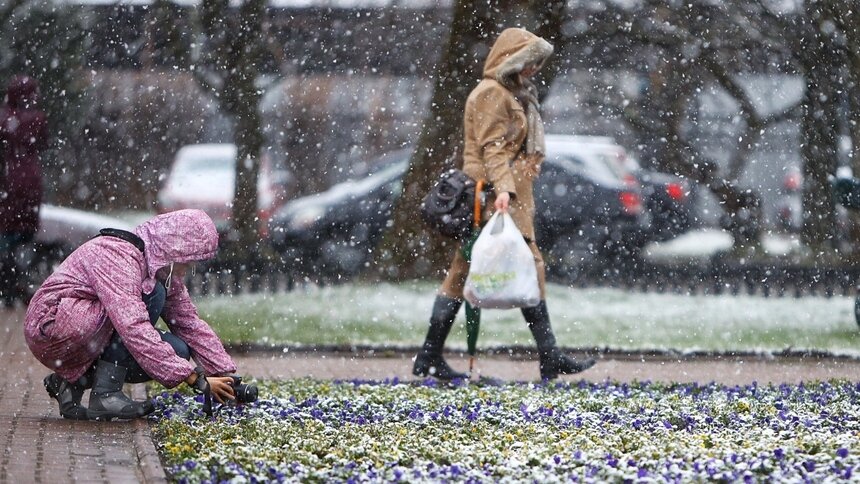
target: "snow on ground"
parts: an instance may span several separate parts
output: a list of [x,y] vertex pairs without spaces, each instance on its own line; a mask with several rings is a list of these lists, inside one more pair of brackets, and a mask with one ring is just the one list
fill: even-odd
[[[714,228],[706,228],[690,231],[667,242],[648,244],[644,249],[644,256],[653,262],[671,262],[679,260],[695,259],[704,261],[717,252],[730,249],[732,245],[732,236],[726,231]],[[800,247],[800,241],[796,236],[780,233],[764,233],[762,239],[762,245],[766,252],[773,256],[783,256]]]
[[121,211],[108,212],[108,215],[122,220],[132,227],[134,227],[158,215],[157,213],[148,211],[138,210],[125,210]]
[[[628,350],[723,351],[773,351],[810,349],[860,356],[860,331],[854,321],[852,297],[765,298],[754,296],[718,296],[642,293],[607,288],[579,289],[550,284],[548,291],[548,307],[559,344],[569,347]],[[402,346],[420,345],[424,337],[436,287],[430,283],[415,284],[345,285],[319,288],[312,286],[277,295],[249,295],[203,299],[199,301],[200,312],[227,341],[272,344],[368,344]],[[533,341],[519,311],[486,310],[483,315],[479,347],[533,345]],[[465,349],[464,317],[462,309],[448,342],[448,348]]]

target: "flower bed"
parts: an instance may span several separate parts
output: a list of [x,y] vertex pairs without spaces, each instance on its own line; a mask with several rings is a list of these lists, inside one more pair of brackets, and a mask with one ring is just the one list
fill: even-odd
[[303,379],[261,385],[261,401],[241,407],[223,407],[212,419],[202,414],[200,397],[165,392],[156,397],[155,432],[157,443],[173,479],[192,482],[230,480],[381,481],[588,481],[741,480],[820,481],[860,477],[860,383],[838,382],[799,385],[729,387],[713,384],[600,383],[497,384],[441,385],[434,382],[360,381],[333,382]]

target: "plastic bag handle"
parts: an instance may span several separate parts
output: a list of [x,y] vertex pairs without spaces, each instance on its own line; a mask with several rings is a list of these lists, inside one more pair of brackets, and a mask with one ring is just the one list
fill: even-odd
[[503,232],[505,227],[505,219],[506,213],[499,212],[493,216],[497,218],[490,232],[491,235],[497,235]]

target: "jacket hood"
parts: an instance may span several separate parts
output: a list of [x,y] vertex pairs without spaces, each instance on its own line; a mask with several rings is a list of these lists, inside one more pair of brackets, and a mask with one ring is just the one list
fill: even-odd
[[24,109],[34,107],[38,97],[38,81],[30,76],[22,75],[16,75],[8,82],[6,90],[7,103],[12,108]]
[[216,255],[218,247],[218,233],[212,220],[204,211],[192,209],[186,209],[163,214],[153,218],[136,227],[133,231],[145,242],[145,256],[147,267],[147,273],[143,283],[144,292],[151,292],[155,285],[155,275],[158,270],[172,263],[188,263],[210,259]]
[[521,28],[508,28],[501,33],[495,42],[485,62],[483,74],[484,78],[496,79],[501,82],[505,78],[521,71],[530,63],[542,64],[553,52],[553,46],[545,40]]

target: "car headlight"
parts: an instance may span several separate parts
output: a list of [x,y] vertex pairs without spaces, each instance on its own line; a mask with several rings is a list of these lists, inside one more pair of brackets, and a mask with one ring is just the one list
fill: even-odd
[[325,213],[325,209],[321,207],[317,206],[315,207],[307,207],[298,211],[295,215],[289,222],[287,226],[290,231],[302,231],[306,230],[320,219]]

